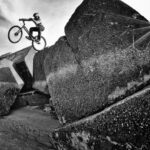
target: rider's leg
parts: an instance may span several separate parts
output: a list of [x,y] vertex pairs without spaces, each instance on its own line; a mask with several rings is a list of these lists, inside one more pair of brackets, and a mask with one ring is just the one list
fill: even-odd
[[31,37],[33,34],[33,32],[38,32],[38,36],[37,37],[39,41],[41,37],[41,31],[39,27],[31,27],[29,31],[29,36]]
[[40,42],[41,35],[41,31],[39,27],[37,33],[38,31],[38,39]]
[[25,37],[29,40],[32,40],[32,37],[31,39],[34,29],[34,27],[31,27],[29,31],[29,36],[27,36]]
[[29,31],[29,36],[32,37],[33,33],[33,31],[36,31],[36,27],[31,27]]

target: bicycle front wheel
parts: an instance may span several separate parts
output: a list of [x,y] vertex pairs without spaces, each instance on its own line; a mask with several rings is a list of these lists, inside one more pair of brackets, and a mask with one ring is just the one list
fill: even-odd
[[32,43],[33,48],[37,51],[39,51],[43,50],[46,46],[46,41],[44,37],[41,37],[40,41],[33,40]]
[[17,26],[14,26],[10,28],[8,32],[8,38],[10,42],[15,43],[19,42],[21,40],[23,32],[22,31],[21,27]]

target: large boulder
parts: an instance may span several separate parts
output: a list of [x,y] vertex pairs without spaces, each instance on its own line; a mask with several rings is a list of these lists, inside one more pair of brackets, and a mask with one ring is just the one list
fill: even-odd
[[[58,119],[59,117],[61,122],[63,117],[59,114],[59,112],[63,110],[60,108],[64,107],[64,103],[59,102],[58,103],[59,99],[61,99],[67,102],[66,108],[66,112],[69,111],[70,108],[72,104],[70,100],[66,97],[69,93],[69,95],[72,94],[67,92],[68,88],[74,88],[72,89],[74,92],[75,88],[73,87],[71,82],[71,86],[69,82],[68,82],[76,73],[76,72],[78,65],[76,61],[74,53],[73,54],[72,49],[68,44],[66,38],[67,37],[61,37],[56,43],[55,45],[50,48],[49,53],[47,53],[47,57],[45,59],[44,64],[44,68],[46,76],[46,79],[48,87],[49,92],[51,97],[51,101],[50,101],[55,108],[56,109],[56,113],[58,113],[58,117]],[[64,85],[61,84],[64,83]],[[64,95],[61,94],[63,93]],[[68,104],[68,108],[67,106]]]
[[[44,62],[46,57],[51,50],[51,48],[46,48],[42,51],[40,51],[37,53],[36,54],[33,60],[33,82],[34,80],[33,84],[33,88],[45,93],[45,94],[49,94],[48,87],[47,85],[45,72],[44,67]],[[51,59],[51,58],[52,57],[48,58]],[[53,54],[52,52],[51,55]]]
[[72,16],[65,29],[66,31],[66,35],[65,40],[60,39],[53,47],[54,51],[53,58],[49,54],[46,58],[45,63],[45,69],[49,91],[51,95],[53,104],[57,114],[63,123],[72,122],[100,111],[109,106],[117,102],[141,89],[150,83],[150,76],[149,72],[150,68],[150,51],[148,39],[150,35],[149,30],[149,22],[134,10],[119,0],[93,0],[95,1],[85,0]]

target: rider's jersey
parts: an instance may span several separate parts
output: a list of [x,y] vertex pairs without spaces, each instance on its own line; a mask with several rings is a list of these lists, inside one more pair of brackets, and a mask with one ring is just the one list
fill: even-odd
[[32,21],[36,24],[35,25],[41,29],[41,31],[44,31],[45,28],[44,27],[42,24],[41,20],[40,19],[36,20],[33,18],[32,17]]
[[32,19],[36,26],[38,26],[42,24],[41,20],[39,18],[38,20]]

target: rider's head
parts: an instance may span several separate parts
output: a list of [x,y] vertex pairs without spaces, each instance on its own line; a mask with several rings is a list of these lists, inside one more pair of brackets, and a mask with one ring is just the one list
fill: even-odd
[[40,18],[39,14],[38,13],[34,13],[33,16],[35,20],[39,20]]

